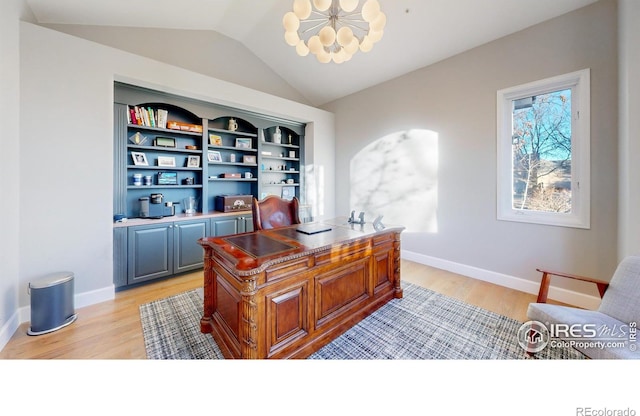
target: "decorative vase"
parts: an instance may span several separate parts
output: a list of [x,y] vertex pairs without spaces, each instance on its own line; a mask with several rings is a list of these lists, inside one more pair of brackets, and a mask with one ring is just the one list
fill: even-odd
[[276,126],[275,132],[273,135],[273,142],[279,144],[281,143],[281,131],[278,126],[277,128]]

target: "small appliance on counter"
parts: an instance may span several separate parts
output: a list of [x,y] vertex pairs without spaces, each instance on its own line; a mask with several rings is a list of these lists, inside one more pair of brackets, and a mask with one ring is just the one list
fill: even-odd
[[253,195],[219,195],[214,198],[215,211],[225,212],[240,211],[251,210],[252,206]]
[[163,194],[159,193],[155,193],[148,197],[143,197],[139,198],[140,206],[140,218],[154,218],[154,219],[171,216],[175,216],[175,209],[174,202],[163,202]]

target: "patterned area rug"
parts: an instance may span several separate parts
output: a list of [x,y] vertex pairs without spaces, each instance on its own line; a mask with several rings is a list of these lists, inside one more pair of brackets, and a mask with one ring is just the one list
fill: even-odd
[[[525,359],[530,358],[519,345],[516,338],[521,322],[465,303],[410,283],[403,283],[404,298],[392,300],[329,344],[310,356],[309,359]],[[147,355],[149,359],[222,359],[223,355],[210,334],[201,334],[199,323],[203,309],[202,298],[197,289],[139,306]],[[539,359],[582,359],[586,357],[572,348],[552,348],[548,346],[532,358]]]
[[210,334],[204,334],[200,332],[200,320],[203,314],[203,299],[196,289],[163,299],[141,305],[140,312],[146,351],[148,359],[224,359],[223,355]]

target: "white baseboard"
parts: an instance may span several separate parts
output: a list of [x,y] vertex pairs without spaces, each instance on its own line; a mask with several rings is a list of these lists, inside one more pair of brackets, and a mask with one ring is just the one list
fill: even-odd
[[89,292],[85,292],[77,295],[74,297],[75,307],[80,308],[102,302],[112,300],[115,298],[115,285],[110,285],[110,286]]
[[[18,309],[0,330],[0,351],[2,351],[21,324],[30,321],[30,306],[25,306]],[[74,309],[85,307],[98,303],[115,299],[115,286],[112,285],[107,287],[89,292],[82,293],[74,295]]]
[[[433,267],[472,278],[488,282],[527,293],[537,295],[539,288],[539,283],[524,279],[454,262],[409,251],[401,250],[401,256],[403,259]],[[595,296],[556,287],[550,285],[549,292],[549,299],[587,309],[596,310],[600,304],[600,298]]]
[[18,328],[20,324],[19,317],[19,311],[17,310],[5,324],[4,324],[0,330],[0,351],[2,351]]

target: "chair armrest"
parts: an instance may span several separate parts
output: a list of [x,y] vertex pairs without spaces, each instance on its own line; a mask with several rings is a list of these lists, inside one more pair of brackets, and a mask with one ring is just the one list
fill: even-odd
[[601,298],[603,297],[610,283],[601,280],[567,273],[545,270],[537,268],[539,269],[535,269],[543,274],[537,299],[537,303],[546,303],[547,299],[549,286],[550,282],[550,278],[552,275],[596,284]]

